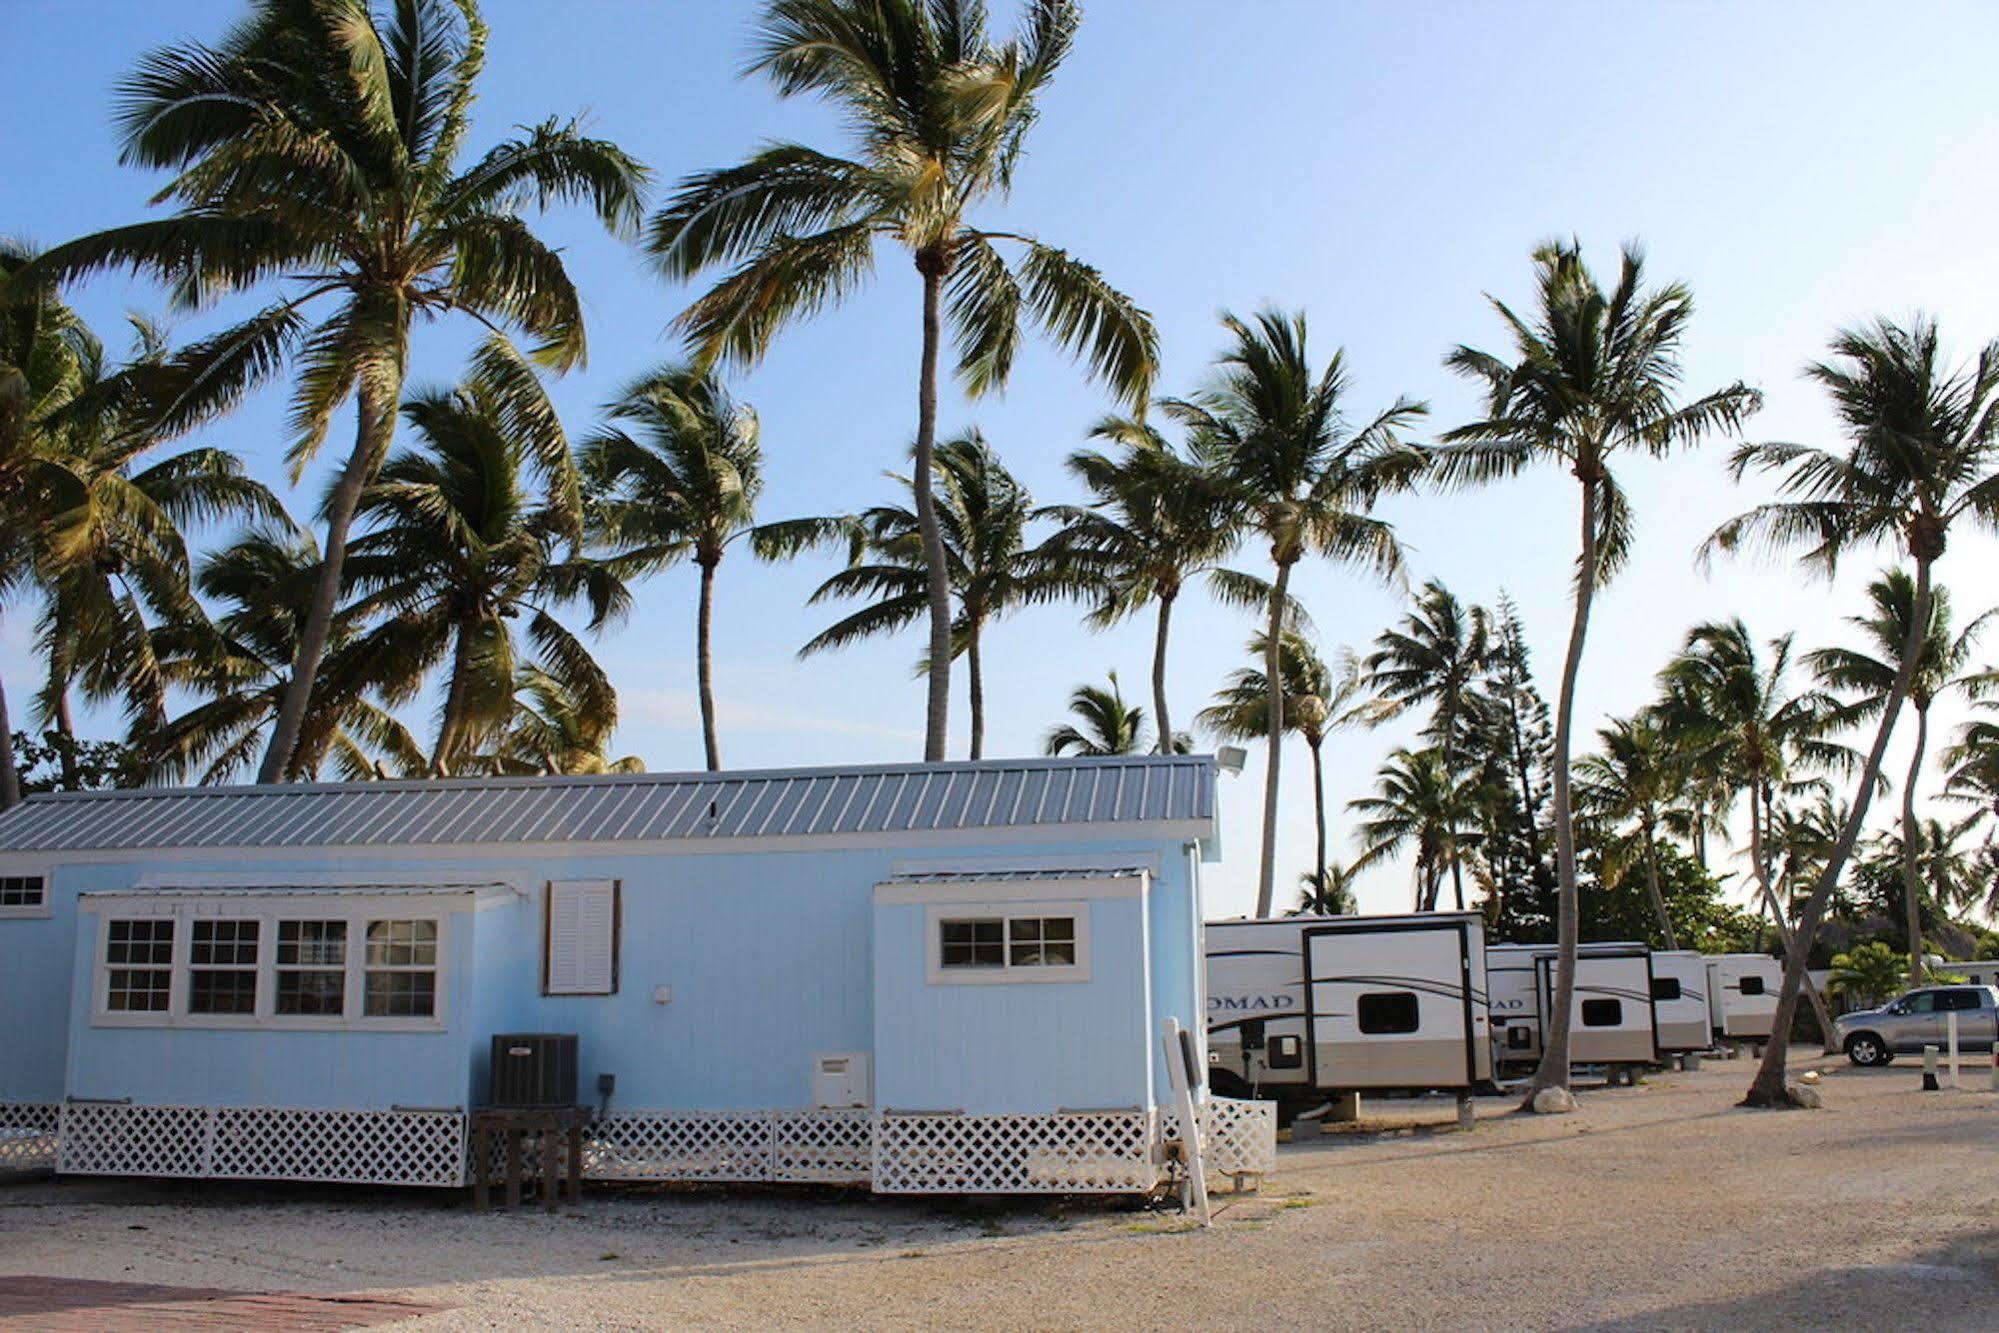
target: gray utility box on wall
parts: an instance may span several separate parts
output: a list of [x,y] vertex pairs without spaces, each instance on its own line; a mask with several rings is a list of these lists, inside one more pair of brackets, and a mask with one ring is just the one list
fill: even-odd
[[492,1037],[489,1083],[489,1104],[498,1109],[541,1109],[577,1105],[578,1036],[571,1034],[528,1033],[524,1034],[497,1034]]

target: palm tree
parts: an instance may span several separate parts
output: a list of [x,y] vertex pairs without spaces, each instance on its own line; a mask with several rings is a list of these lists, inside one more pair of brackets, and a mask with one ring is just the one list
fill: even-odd
[[700,363],[760,360],[782,328],[850,295],[872,271],[878,239],[906,249],[922,283],[922,333],[914,456],[916,525],[929,626],[927,660],[940,665],[928,681],[925,758],[935,762],[945,755],[954,621],[944,535],[929,489],[935,442],[939,354],[947,323],[956,348],[958,379],[973,397],[1005,387],[1028,318],[1127,403],[1145,403],[1157,362],[1157,339],[1149,317],[1090,266],[1030,235],[973,226],[973,212],[1007,197],[1044,93],[1070,50],[1081,16],[1076,0],[1036,0],[1018,37],[1001,43],[989,36],[984,0],[768,0],[751,69],[770,76],[781,96],[813,94],[841,111],[856,140],[856,156],[847,159],[788,142],[766,147],[737,166],[691,175],[649,223],[645,244],[660,272],[678,281],[725,263],[733,270],[677,319]]
[[[623,577],[653,572],[690,558],[700,571],[697,623],[697,673],[706,766],[712,771],[721,769],[714,704],[712,630],[716,573],[730,544],[747,536],[759,555],[776,554],[774,534],[752,528],[764,484],[759,420],[749,405],[737,403],[717,378],[683,367],[664,367],[633,381],[607,410],[608,423],[583,444],[581,467],[589,489],[587,508],[594,541],[608,548],[606,562]],[[780,526],[794,538],[824,535],[825,524],[809,522]]]
[[[352,543],[350,576],[362,617],[382,619],[355,644],[382,672],[392,705],[407,701],[434,663],[450,661],[429,768],[440,776],[454,772],[506,726],[514,713],[516,678],[525,654],[512,626],[521,617],[542,670],[554,676],[607,734],[616,717],[616,692],[584,644],[554,615],[556,607],[587,601],[593,631],[628,609],[628,593],[611,570],[568,549],[579,522],[566,472],[535,468],[534,460],[568,452],[545,402],[520,403],[518,384],[497,385],[476,376],[454,391],[417,394],[403,408],[422,443],[389,459],[360,499],[356,514],[373,528]],[[524,484],[538,470],[548,494],[532,500]]]
[[460,769],[512,775],[590,775],[644,772],[644,761],[635,755],[611,759],[606,751],[616,718],[606,720],[587,693],[581,696],[557,676],[532,664],[522,666],[515,682],[516,701],[511,721],[488,754],[479,756]]
[[[1943,760],[1951,769],[1944,793],[1950,799],[1968,801],[1983,807],[1986,814],[1999,818],[1999,721],[1979,716],[1964,723],[1959,730],[1958,737],[1944,753]],[[1978,710],[1999,713],[1999,701],[1983,700],[1974,705]]]
[[[1323,874],[1328,867],[1328,826],[1322,744],[1331,733],[1365,719],[1369,706],[1363,701],[1359,667],[1352,655],[1342,650],[1329,665],[1304,630],[1294,627],[1283,630],[1277,653],[1284,729],[1297,732],[1306,742],[1311,759],[1314,795],[1316,865]],[[1248,666],[1234,670],[1214,697],[1215,702],[1196,716],[1196,725],[1220,737],[1244,740],[1267,738],[1272,691],[1265,671]],[[1270,656],[1264,635],[1252,637],[1248,647],[1250,657],[1268,662]]]
[[148,54],[120,88],[124,161],[178,173],[158,197],[180,205],[176,215],[112,229],[54,248],[31,267],[38,281],[121,265],[162,278],[182,305],[283,283],[280,297],[242,323],[186,349],[175,361],[187,387],[160,407],[165,422],[229,401],[289,361],[296,365],[290,458],[295,477],[312,461],[344,401],[358,399],[357,438],[324,505],[325,539],[319,579],[258,776],[273,783],[292,771],[317,673],[330,641],[354,509],[392,446],[414,318],[462,311],[494,332],[488,356],[526,372],[499,330],[512,327],[535,339],[534,360],[559,371],[582,362],[585,346],[581,305],[558,252],[534,236],[521,216],[523,204],[587,199],[607,228],[624,233],[637,226],[646,171],[615,146],[552,120],[498,144],[470,165],[460,163],[488,34],[474,0],[400,0],[384,15],[368,0],[251,0],[250,12],[215,45],[187,43]]
[[[310,535],[287,526],[265,525],[240,534],[232,544],[204,558],[195,578],[200,593],[223,608],[212,623],[206,618],[156,627],[154,652],[169,683],[206,699],[134,739],[151,777],[167,781],[224,782],[253,762],[282,704],[299,634],[308,615],[322,562]],[[317,778],[329,757],[343,778],[363,779],[379,775],[384,760],[399,776],[421,776],[428,760],[400,721],[367,696],[382,682],[378,663],[356,650],[361,613],[348,606],[335,619],[324,669],[319,673],[305,731],[283,778],[289,782]]]
[[[1484,608],[1464,606],[1438,579],[1425,582],[1412,613],[1377,636],[1375,651],[1364,659],[1369,685],[1389,704],[1375,716],[1383,722],[1419,705],[1431,705],[1431,717],[1422,734],[1438,746],[1445,768],[1455,774],[1457,744],[1464,729],[1470,689],[1492,663],[1493,651]],[[1464,898],[1461,867],[1453,861],[1454,892],[1461,906]]]
[[1265,735],[1268,751],[1257,916],[1270,915],[1274,890],[1276,827],[1284,708],[1280,652],[1292,571],[1305,556],[1317,554],[1388,577],[1400,575],[1403,554],[1390,525],[1369,513],[1383,492],[1408,485],[1422,466],[1423,453],[1400,439],[1399,432],[1425,414],[1426,406],[1405,398],[1356,430],[1342,414],[1349,383],[1343,352],[1337,351],[1316,374],[1309,360],[1305,317],[1266,310],[1249,323],[1227,315],[1222,322],[1234,342],[1218,357],[1210,385],[1190,398],[1167,400],[1162,407],[1189,429],[1196,455],[1211,462],[1229,489],[1243,525],[1267,540],[1275,573],[1266,603],[1265,678],[1271,688]]
[[[1078,722],[1061,724],[1049,730],[1044,742],[1045,755],[1109,756],[1141,753],[1148,747],[1147,720],[1143,708],[1125,704],[1115,671],[1111,671],[1108,688],[1084,684],[1072,691],[1069,708]],[[1184,752],[1184,745],[1170,745],[1161,753]]]
[[1475,821],[1476,795],[1470,780],[1451,774],[1443,765],[1440,751],[1433,747],[1414,752],[1400,748],[1390,754],[1377,775],[1376,795],[1349,800],[1347,808],[1363,818],[1355,833],[1362,849],[1350,868],[1356,872],[1409,848],[1414,853],[1415,911],[1435,911],[1445,872],[1479,836]]
[[1167,752],[1173,741],[1166,684],[1169,631],[1174,606],[1188,579],[1205,572],[1225,599],[1240,589],[1236,577],[1215,567],[1237,544],[1225,491],[1211,470],[1179,453],[1152,428],[1130,419],[1109,418],[1095,429],[1098,436],[1126,442],[1116,457],[1092,450],[1071,454],[1067,467],[1093,497],[1087,506],[1052,506],[1046,512],[1065,526],[1047,545],[1071,553],[1090,580],[1087,592],[1095,603],[1086,621],[1092,628],[1106,628],[1153,604],[1157,607],[1152,669],[1152,692],[1160,752]]
[[[1677,748],[1655,714],[1642,712],[1631,718],[1615,719],[1598,731],[1599,750],[1580,758],[1575,767],[1575,796],[1578,809],[1615,826],[1635,821],[1636,828],[1625,844],[1635,843],[1636,856],[1644,870],[1648,895],[1668,950],[1678,950],[1677,936],[1660,884],[1656,846],[1665,812],[1677,799],[1689,773],[1686,751]],[[1625,850],[1614,844],[1606,853],[1605,880],[1617,880],[1616,870],[1629,862]]]
[[[1926,817],[1915,822],[1913,839],[1902,829],[1883,833],[1860,856],[1860,881],[1896,885],[1906,911],[1906,866],[1915,864],[1917,879],[1917,926],[1921,928],[1923,907],[1928,904],[1934,917],[1947,921],[1952,913],[1980,906],[1989,892],[1984,846],[1967,845],[1982,820],[1982,812],[1975,811],[1954,820]],[[1892,913],[1894,902],[1883,902],[1883,910]],[[1918,979],[1910,980],[1910,986],[1924,984]],[[1910,969],[1911,978],[1921,975]]]
[[1577,881],[1570,764],[1575,692],[1594,594],[1623,566],[1631,542],[1632,509],[1611,467],[1622,456],[1636,452],[1656,457],[1718,431],[1734,431],[1761,397],[1739,382],[1684,403],[1675,401],[1680,379],[1679,346],[1693,307],[1691,293],[1680,283],[1645,291],[1641,250],[1627,244],[1615,288],[1603,290],[1574,243],[1546,243],[1535,252],[1538,308],[1529,320],[1495,299],[1491,302],[1512,336],[1511,359],[1461,345],[1446,358],[1447,367],[1484,387],[1485,417],[1449,433],[1436,461],[1446,485],[1481,485],[1514,476],[1536,462],[1552,462],[1570,471],[1581,487],[1580,550],[1575,576],[1574,611],[1557,702],[1553,765],[1553,815],[1557,845],[1558,947],[1552,1018],[1526,1104],[1546,1088],[1567,1088],[1575,954],[1578,941]]
[[1895,994],[1909,984],[1908,975],[1901,961],[1891,947],[1879,941],[1868,941],[1833,956],[1829,986],[1834,991],[1851,997],[1862,1004],[1877,1003]]
[[[982,757],[986,718],[982,649],[984,631],[998,618],[1020,607],[1073,595],[1081,584],[1061,551],[1025,543],[1027,524],[1037,516],[1031,497],[979,433],[973,431],[936,448],[932,507],[941,524],[946,582],[953,599],[952,635],[946,651],[967,656],[971,723],[970,758]],[[814,637],[801,650],[801,656],[838,648],[866,637],[894,632],[924,616],[928,605],[928,549],[917,514],[901,505],[875,506],[849,522],[821,519],[804,521],[821,538],[844,528],[850,539],[850,564],[826,580],[809,599],[814,604],[833,597],[872,597],[872,601]],[[918,670],[948,675],[926,656]],[[916,490],[909,478],[897,478],[901,486]]]
[[1354,874],[1350,869],[1336,863],[1323,865],[1317,872],[1307,871],[1299,876],[1300,904],[1287,915],[1342,915],[1357,912],[1357,899],[1353,885]]
[[[1787,634],[1768,641],[1767,657],[1744,622],[1738,619],[1693,626],[1679,651],[1660,674],[1665,695],[1660,706],[1662,720],[1686,750],[1695,769],[1724,783],[1730,806],[1736,793],[1748,795],[1751,872],[1780,939],[1788,946],[1794,933],[1789,909],[1775,893],[1772,870],[1773,828],[1782,795],[1816,790],[1816,773],[1850,768],[1854,759],[1846,747],[1824,739],[1839,719],[1835,701],[1821,690],[1794,691],[1792,684],[1793,639]],[[1826,1040],[1831,1042],[1831,1016],[1815,984],[1809,994]]]
[[[1999,529],[1999,342],[1985,346],[1972,367],[1958,371],[1945,364],[1935,323],[1919,316],[1905,327],[1883,319],[1836,336],[1830,360],[1811,364],[1805,373],[1828,391],[1849,440],[1843,452],[1792,444],[1744,445],[1733,458],[1734,473],[1779,472],[1784,498],[1760,506],[1718,528],[1706,550],[1807,545],[1806,561],[1831,573],[1850,548],[1893,543],[1914,567],[1914,598],[1906,639],[1841,833],[1804,908],[1788,954],[1774,1031],[1784,1032],[1794,1010],[1817,929],[1861,831],[1881,770],[1893,726],[1920,668],[1920,637],[1930,620],[1934,568],[1945,553],[1952,525]],[[1771,1042],[1745,1101],[1752,1106],[1787,1106],[1786,1042]]]
[[1904,644],[1919,638],[1920,660],[1908,684],[1907,701],[1915,713],[1916,733],[1902,792],[1901,872],[1904,888],[1904,912],[1909,948],[1909,985],[1923,984],[1922,936],[1919,906],[1922,893],[1922,829],[1917,819],[1917,793],[1928,750],[1930,707],[1940,694],[1973,689],[1984,677],[1963,672],[1989,613],[1973,621],[1961,634],[1952,635],[1949,589],[1933,588],[1928,625],[1912,636],[1910,618],[1914,613],[1915,589],[1908,572],[1892,568],[1868,587],[1870,614],[1848,618],[1867,643],[1866,648],[1829,647],[1810,654],[1807,660],[1826,687],[1850,696],[1844,713],[1854,720],[1876,717],[1885,707],[1899,672],[1899,657]]

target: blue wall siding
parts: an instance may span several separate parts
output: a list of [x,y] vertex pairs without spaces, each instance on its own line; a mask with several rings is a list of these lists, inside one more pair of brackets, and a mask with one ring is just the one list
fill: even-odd
[[[904,1042],[892,1026],[877,1033],[877,936],[871,890],[899,861],[1120,853],[1156,858],[1162,870],[1148,906],[1179,925],[1154,924],[1152,956],[1118,957],[1116,929],[1103,930],[1092,984],[1045,987],[981,987],[982,998],[1011,1006],[1022,1033],[1117,1031],[1117,1049],[1092,1055],[1093,1074],[1051,1077],[1036,1108],[1132,1104],[1156,1074],[1157,1012],[1194,1013],[1190,974],[1172,960],[1184,951],[1186,859],[1178,842],[1129,840],[984,846],[642,855],[597,852],[531,860],[518,855],[402,863],[370,858],[357,877],[382,881],[405,869],[430,878],[528,872],[534,879],[615,878],[623,883],[620,993],[606,998],[541,996],[541,894],[453,916],[448,1031],[438,1034],[92,1027],[89,1021],[96,930],[76,931],[75,893],[127,889],[152,866],[129,863],[62,867],[52,921],[0,921],[0,941],[52,935],[60,947],[8,948],[0,983],[10,1013],[35,1015],[6,1046],[22,1071],[0,1087],[0,1100],[127,1096],[141,1102],[308,1106],[449,1105],[481,1100],[487,1039],[495,1031],[564,1031],[580,1035],[579,1092],[593,1100],[599,1072],[618,1076],[614,1106],[629,1108],[759,1108],[808,1105],[814,1053],[876,1050],[877,1039]],[[339,859],[261,863],[222,856],[172,865],[182,872],[324,873],[340,869]],[[987,1099],[990,1080],[970,1061],[961,1065],[969,1092],[948,1104]],[[949,1018],[935,1021],[925,1042],[963,1054]],[[924,958],[920,928],[906,956],[920,984]],[[1023,1058],[1055,1059],[1046,1041],[1024,1049]],[[1044,1002],[992,992],[1067,992]],[[671,1003],[653,1002],[660,985],[672,987]]]
[[[0,1013],[7,1016],[0,1028],[0,1101],[54,1102],[62,1098],[69,1027],[70,972],[77,931],[75,907],[77,869],[64,867],[49,875],[46,887],[52,914],[46,918],[0,918]],[[30,873],[47,869],[23,864],[19,870]]]
[[989,984],[929,983],[926,905],[884,904],[875,908],[875,1088],[877,1105],[896,1110],[958,1110],[977,1114],[1150,1105],[1147,1060],[1149,1013],[1144,903],[1132,898],[1093,900],[1090,906],[1089,980],[1081,982]]

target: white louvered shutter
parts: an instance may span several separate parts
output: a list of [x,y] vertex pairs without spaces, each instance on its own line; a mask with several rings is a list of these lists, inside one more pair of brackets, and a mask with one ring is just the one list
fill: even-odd
[[555,881],[549,886],[547,946],[547,993],[554,995],[610,994],[615,988],[616,932],[617,928],[616,883],[611,880]]

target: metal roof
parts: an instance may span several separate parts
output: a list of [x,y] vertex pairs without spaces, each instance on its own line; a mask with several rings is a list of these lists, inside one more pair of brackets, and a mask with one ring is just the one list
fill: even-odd
[[1130,823],[1213,824],[1215,769],[1208,756],[1123,756],[1099,759],[1045,759],[688,774],[613,775],[598,777],[456,779],[231,787],[163,788],[35,795],[0,817],[0,853],[197,848],[393,847],[900,834],[972,829]]
[[1146,868],[1135,866],[1120,867],[1042,868],[912,872],[893,874],[884,882],[891,884],[955,884],[1001,882],[1047,882],[1139,878],[1150,873]]

